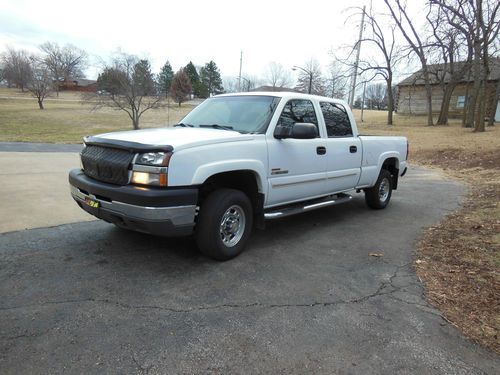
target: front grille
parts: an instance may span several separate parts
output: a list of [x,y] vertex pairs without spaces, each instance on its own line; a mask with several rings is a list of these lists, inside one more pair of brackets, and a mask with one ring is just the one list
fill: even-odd
[[134,156],[134,154],[128,151],[112,148],[89,145],[82,150],[81,157],[84,173],[91,178],[104,182],[120,185],[124,185],[128,183],[129,174],[128,173],[130,164]]

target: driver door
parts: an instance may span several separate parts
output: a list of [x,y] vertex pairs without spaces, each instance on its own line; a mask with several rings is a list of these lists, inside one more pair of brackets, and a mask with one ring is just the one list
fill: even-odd
[[269,186],[266,207],[275,206],[322,195],[326,192],[326,172],[327,160],[325,139],[321,138],[317,115],[313,104],[310,100],[300,99],[291,99],[284,106],[276,125],[291,127],[296,123],[312,123],[318,127],[318,137],[313,139],[298,139],[288,138],[277,140],[272,133],[266,136],[269,160],[268,169],[268,176]]

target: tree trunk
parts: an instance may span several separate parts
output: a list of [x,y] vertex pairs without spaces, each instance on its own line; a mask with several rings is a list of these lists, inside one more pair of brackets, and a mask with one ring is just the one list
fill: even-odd
[[39,109],[42,110],[44,109],[43,102],[43,100],[38,99],[38,101]]
[[387,85],[388,105],[388,110],[387,125],[393,125],[393,118],[394,104],[394,100],[392,88],[392,80],[390,77],[387,81]]
[[467,119],[470,103],[470,73],[469,75],[469,81],[467,82],[465,94],[465,99],[463,112],[462,117],[462,127],[467,127]]
[[485,126],[485,90],[486,86],[484,81],[482,81],[480,87],[479,94],[476,99],[476,108],[474,128],[474,132],[485,132]]
[[[481,44],[476,39],[474,42],[474,49],[473,72],[473,85],[470,96],[469,105],[467,111],[465,123],[465,127],[470,128],[474,127],[474,123],[477,118],[478,106],[479,103],[478,98],[480,96],[481,86]],[[483,121],[484,123],[484,116]]]
[[132,119],[133,123],[133,126],[134,130],[138,130],[139,128],[139,116],[134,111]]
[[425,61],[422,61],[422,68],[424,75],[426,93],[427,105],[428,114],[427,119],[427,124],[428,126],[432,126],[434,125],[433,121],[432,106],[432,87],[431,87],[429,74],[426,63]]
[[449,107],[452,95],[454,90],[456,86],[456,83],[449,82],[445,87],[445,89],[443,95],[443,99],[441,105],[439,116],[437,121],[437,125],[446,125],[448,124],[449,112]]

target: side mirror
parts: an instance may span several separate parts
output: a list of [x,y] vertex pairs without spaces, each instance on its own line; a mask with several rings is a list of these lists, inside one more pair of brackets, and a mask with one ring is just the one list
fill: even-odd
[[292,126],[291,138],[300,139],[313,139],[317,137],[318,135],[318,131],[317,127],[313,124],[311,123],[295,123],[293,127]]
[[296,139],[312,139],[318,137],[318,132],[317,128],[314,124],[310,123],[295,123],[292,127],[288,126],[276,126],[274,133],[274,137],[277,139],[293,138]]

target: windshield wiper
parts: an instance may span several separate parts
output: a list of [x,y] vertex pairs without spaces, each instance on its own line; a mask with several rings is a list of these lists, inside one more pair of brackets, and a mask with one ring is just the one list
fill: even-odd
[[194,127],[193,125],[189,124],[181,123],[179,123],[172,126],[177,127]]
[[230,126],[221,125],[217,124],[213,124],[209,125],[199,125],[200,128],[211,128],[225,130],[233,130],[234,128]]

